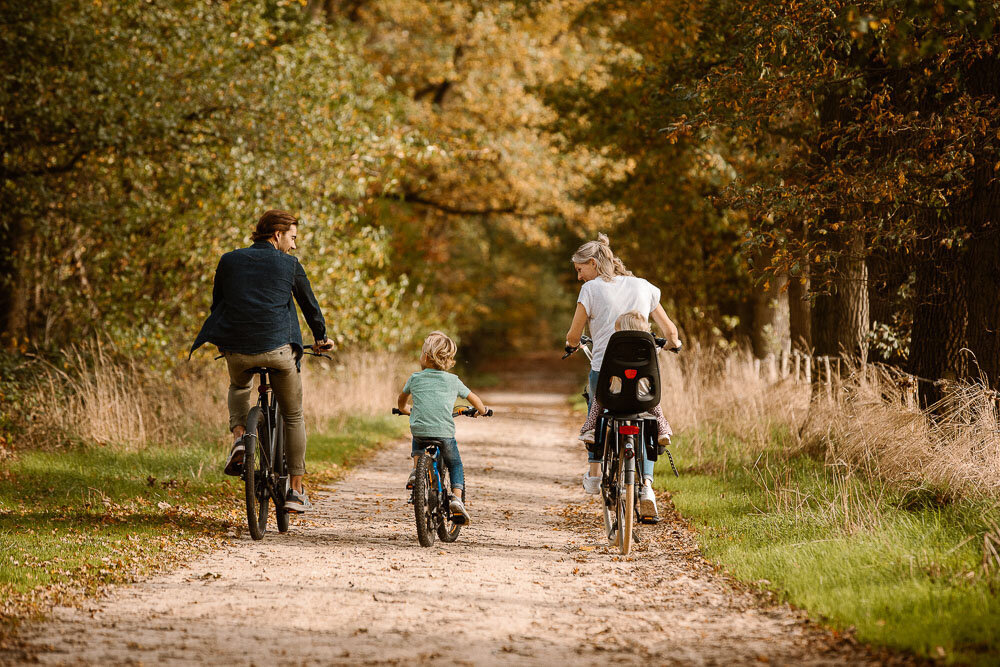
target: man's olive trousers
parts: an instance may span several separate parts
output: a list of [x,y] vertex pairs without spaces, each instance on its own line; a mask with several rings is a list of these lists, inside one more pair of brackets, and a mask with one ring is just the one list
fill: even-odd
[[247,416],[251,406],[251,385],[254,375],[247,370],[254,367],[265,367],[272,369],[269,376],[271,386],[278,403],[284,424],[285,449],[290,476],[305,475],[306,436],[303,418],[301,378],[291,345],[287,344],[268,352],[253,354],[224,352],[230,378],[230,385],[228,394],[229,424],[231,430],[238,425],[245,426]]

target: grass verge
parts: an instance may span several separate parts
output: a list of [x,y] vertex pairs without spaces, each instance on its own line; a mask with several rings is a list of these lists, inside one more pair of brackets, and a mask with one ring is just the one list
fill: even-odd
[[657,487],[671,492],[675,508],[695,526],[704,555],[740,580],[771,590],[838,629],[855,628],[859,640],[905,650],[950,663],[995,664],[1000,658],[1000,578],[988,545],[1000,537],[990,519],[996,508],[969,499],[945,503],[933,493],[919,488],[902,491],[835,465],[829,465],[801,453],[791,454],[777,433],[774,451],[765,451],[752,461],[740,458],[740,443],[716,431],[713,451],[703,451],[699,464],[683,466],[686,434],[676,436],[675,458],[681,465],[681,478],[674,478],[665,459],[657,463]]
[[[241,534],[245,525],[241,480],[221,475],[225,447],[205,441],[183,446],[148,446],[140,449],[122,450],[107,446],[77,445],[50,451],[23,451],[0,467],[0,643],[18,621],[43,613],[54,604],[69,604],[107,584],[128,581],[219,545],[224,539]],[[306,480],[314,484],[331,481],[384,442],[401,437],[406,431],[407,421],[382,417],[333,420],[324,431],[310,435],[307,459],[310,473]]]

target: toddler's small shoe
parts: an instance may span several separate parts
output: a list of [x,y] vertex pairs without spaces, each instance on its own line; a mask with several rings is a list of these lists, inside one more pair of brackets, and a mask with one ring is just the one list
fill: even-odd
[[595,441],[595,429],[590,429],[585,431],[578,436],[578,439],[585,443],[589,444],[593,444]]
[[588,472],[585,472],[583,476],[583,486],[586,494],[596,495],[600,493],[601,477],[600,475],[596,476],[590,476]]
[[410,473],[405,488],[408,490],[412,490],[414,486],[416,476],[416,472],[414,468]]
[[457,497],[454,497],[450,500],[449,507],[454,522],[463,525],[467,524],[472,520],[466,509],[461,499]]

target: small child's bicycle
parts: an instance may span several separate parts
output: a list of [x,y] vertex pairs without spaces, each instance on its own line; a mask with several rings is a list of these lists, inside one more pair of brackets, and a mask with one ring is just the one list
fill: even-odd
[[[411,501],[414,509],[418,540],[421,546],[429,547],[434,543],[435,532],[442,542],[450,543],[456,540],[466,519],[460,515],[452,515],[449,508],[451,499],[451,485],[447,468],[443,463],[440,454],[441,442],[435,442],[433,438],[426,438],[424,451],[417,461]],[[476,415],[476,407],[461,408],[453,412],[452,417],[463,416],[472,417]],[[392,413],[396,415],[404,414],[398,409],[393,407]],[[463,488],[461,501],[465,503],[465,489]],[[485,416],[489,417],[493,415],[493,410],[488,410]]]

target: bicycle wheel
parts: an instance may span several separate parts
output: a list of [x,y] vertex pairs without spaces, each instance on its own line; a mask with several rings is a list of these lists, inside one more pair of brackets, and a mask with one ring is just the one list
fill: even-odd
[[276,417],[275,434],[275,445],[272,456],[274,464],[274,476],[276,483],[283,479],[285,484],[280,484],[276,490],[276,494],[280,496],[275,498],[275,510],[278,533],[286,533],[289,528],[289,512],[284,509],[284,500],[287,494],[288,484],[288,475],[287,462],[285,458],[285,447],[283,425],[283,419],[279,410]]
[[[610,543],[617,545],[618,525],[616,515],[617,471],[617,443],[607,443],[604,449],[604,459],[602,469],[602,485],[601,489],[605,535]],[[606,484],[605,480],[612,480],[611,484]],[[608,434],[608,439],[612,436]]]
[[617,514],[618,524],[620,528],[618,532],[618,544],[621,554],[628,555],[631,549],[633,537],[635,510],[634,460],[629,460],[620,467],[620,481],[616,515]]
[[[452,518],[447,499],[448,496],[446,492],[443,496],[444,500],[440,505],[441,519],[437,525],[437,533],[440,540],[446,543],[453,543],[458,537],[462,526],[452,520]],[[441,476],[442,488],[446,490],[450,488],[450,476],[446,470],[442,470]],[[465,499],[465,490],[463,487],[462,492],[462,498],[463,504]]]
[[268,438],[266,421],[261,418],[260,406],[254,406],[248,415],[246,429],[251,436],[245,440],[244,469],[245,496],[248,528],[252,538],[257,541],[263,538],[266,527],[268,496],[266,486],[266,472],[264,460],[265,443],[261,441]]
[[424,453],[417,459],[416,472],[413,491],[413,502],[418,540],[421,546],[429,547],[433,544],[436,526],[435,515],[437,496],[431,457]]

